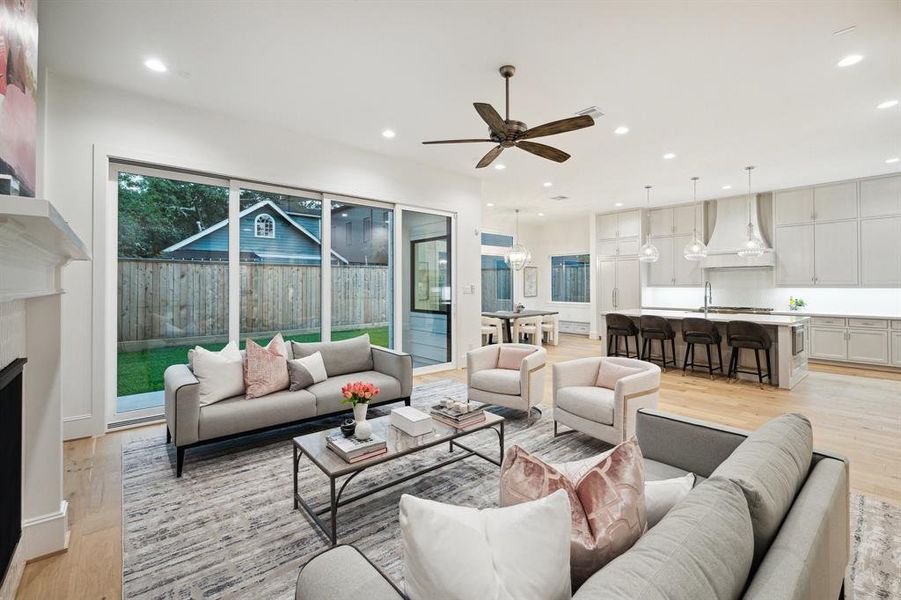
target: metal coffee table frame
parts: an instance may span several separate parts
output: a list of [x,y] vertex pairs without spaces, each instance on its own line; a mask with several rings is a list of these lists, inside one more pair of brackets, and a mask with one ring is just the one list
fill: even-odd
[[[330,469],[304,448],[300,441],[310,435],[297,437],[292,440],[293,452],[293,485],[294,509],[302,508],[315,524],[328,538],[333,546],[337,544],[337,520],[338,508],[433,471],[473,456],[481,458],[497,466],[501,466],[504,456],[504,417],[486,411],[486,422],[461,430],[436,422],[434,427],[444,429],[447,434],[425,443],[393,452],[356,463],[347,463],[342,460],[344,468]],[[448,450],[454,456],[342,499],[342,494],[349,483],[359,474],[370,468],[444,443],[448,443]],[[313,507],[299,493],[298,474],[300,462],[302,456],[306,456],[318,469],[329,478],[330,490],[330,501],[328,506]],[[497,434],[499,443],[499,458],[495,459],[479,451],[459,443],[458,439],[484,430],[492,430]],[[349,476],[338,487],[338,480],[345,475]],[[329,514],[327,522],[320,517]],[[463,453],[453,453],[457,448]],[[330,433],[338,429],[319,433]],[[386,416],[377,419],[390,419]]]

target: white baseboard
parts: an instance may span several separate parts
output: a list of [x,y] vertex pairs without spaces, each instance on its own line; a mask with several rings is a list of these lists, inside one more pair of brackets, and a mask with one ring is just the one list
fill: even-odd
[[74,416],[63,418],[63,441],[96,436],[104,434],[104,428],[103,423],[92,414]]
[[59,511],[23,520],[22,535],[22,544],[25,548],[24,559],[29,560],[60,552],[68,548],[68,536],[67,515],[68,503],[64,499],[60,504]]

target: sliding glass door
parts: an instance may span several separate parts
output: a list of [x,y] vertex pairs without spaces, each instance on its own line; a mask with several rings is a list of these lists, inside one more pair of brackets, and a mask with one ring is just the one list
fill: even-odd
[[452,245],[453,217],[442,214],[404,209],[402,213],[400,244],[406,274],[403,286],[401,320],[402,350],[412,354],[414,368],[445,368],[453,362],[453,260]]

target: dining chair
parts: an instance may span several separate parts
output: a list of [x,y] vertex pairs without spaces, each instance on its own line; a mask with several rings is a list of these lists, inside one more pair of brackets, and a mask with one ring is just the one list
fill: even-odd
[[501,319],[482,316],[481,319],[481,332],[483,339],[483,345],[485,345],[484,341],[487,337],[487,344],[495,344],[503,342],[503,325]]
[[539,315],[538,317],[524,317],[515,320],[513,324],[513,339],[514,343],[520,342],[523,337],[530,339],[531,344],[537,346],[542,346],[542,319]]
[[543,335],[548,343],[552,345],[557,346],[559,342],[559,315],[547,315],[542,317],[542,322],[541,327]]

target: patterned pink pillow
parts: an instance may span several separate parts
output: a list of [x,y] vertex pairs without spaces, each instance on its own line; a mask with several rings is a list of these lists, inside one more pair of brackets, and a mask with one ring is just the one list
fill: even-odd
[[502,467],[500,483],[500,505],[507,506],[542,498],[559,489],[565,490],[569,496],[572,513],[571,552],[571,577],[574,591],[593,574],[632,546],[646,529],[643,460],[636,438],[632,437],[598,459],[596,464],[585,472],[578,481],[572,481],[563,473],[517,446],[513,446],[507,453]]
[[614,389],[617,381],[623,378],[644,371],[641,369],[619,365],[602,358],[595,386],[610,389]]
[[[245,395],[248,399],[260,397],[281,390],[286,389],[289,385],[289,376],[286,358],[277,344],[277,339],[273,339],[265,349],[249,338],[246,344],[246,355],[244,367]],[[280,335],[276,337],[280,339]]]
[[497,369],[519,370],[522,362],[525,358],[535,352],[536,348],[523,348],[511,347],[501,344],[499,350]]

